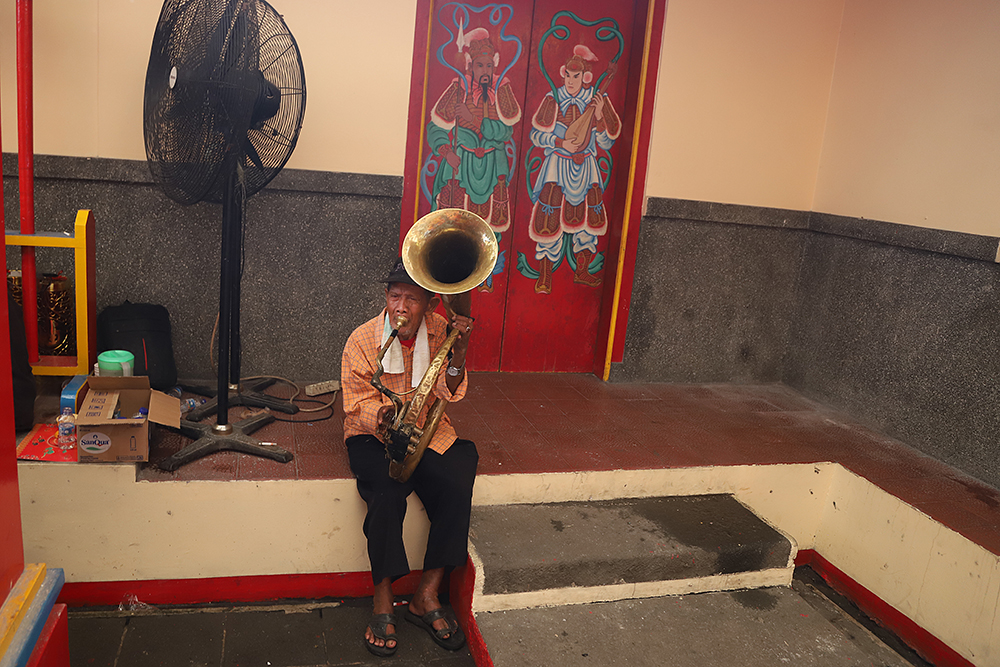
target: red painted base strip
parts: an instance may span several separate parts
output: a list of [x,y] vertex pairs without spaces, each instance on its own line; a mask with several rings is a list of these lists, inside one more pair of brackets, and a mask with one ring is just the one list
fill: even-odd
[[68,640],[67,606],[63,604],[55,604],[50,612],[48,617],[25,667],[68,667],[70,663]]
[[[73,607],[118,605],[134,596],[141,602],[153,605],[179,605],[221,602],[258,602],[283,599],[318,599],[330,597],[346,598],[367,597],[374,593],[370,572],[270,575],[192,579],[91,582],[66,582],[57,601]],[[414,571],[394,583],[394,592],[403,595],[412,594],[421,575],[421,571]]]
[[467,644],[474,661],[477,667],[493,667],[493,663],[472,611],[472,606],[475,583],[475,567],[470,557],[464,566],[455,570],[451,577],[450,600],[453,609],[467,639]]
[[803,550],[798,552],[795,561],[796,566],[807,565],[819,574],[834,590],[850,599],[870,617],[895,634],[928,661],[938,667],[974,667],[972,663],[936,637],[847,575],[814,550]]
[[[113,606],[135,599],[150,605],[183,605],[222,602],[263,602],[272,600],[370,597],[373,593],[371,574],[367,572],[290,575],[270,575],[195,579],[86,582],[66,582],[57,601],[70,607]],[[475,569],[470,559],[452,574],[449,589],[450,600],[468,640],[470,651],[478,667],[492,667],[492,662],[472,613],[472,602],[475,580]],[[414,571],[392,584],[396,595],[413,594],[422,572]]]
[[[283,599],[305,599],[370,597],[373,593],[371,574],[367,572],[273,575],[195,579],[94,582],[66,582],[57,602],[73,607],[118,605],[134,594],[139,601],[154,605],[177,605],[219,602],[259,602]],[[800,550],[794,564],[811,566],[833,588],[853,601],[867,614],[898,636],[926,659],[939,667],[974,667],[972,663],[936,637],[847,575],[814,550]],[[468,641],[470,652],[478,667],[492,667],[493,663],[472,612],[475,570],[470,558],[465,565],[454,572],[450,582],[450,600]],[[413,594],[422,572],[415,571],[394,583],[394,592],[402,595]]]

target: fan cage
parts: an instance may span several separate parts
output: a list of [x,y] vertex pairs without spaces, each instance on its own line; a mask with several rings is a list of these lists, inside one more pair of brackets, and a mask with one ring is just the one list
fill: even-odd
[[[280,15],[264,0],[166,0],[155,30],[147,74],[144,105],[145,144],[150,171],[169,197],[185,205],[201,201],[222,201],[226,175],[235,167],[241,175],[241,186],[247,198],[267,185],[285,165],[295,147],[304,115],[306,91],[304,72],[298,46]],[[280,91],[280,103],[274,116],[254,124],[254,104],[261,94],[260,75]],[[171,86],[171,73],[176,72],[176,84]]]

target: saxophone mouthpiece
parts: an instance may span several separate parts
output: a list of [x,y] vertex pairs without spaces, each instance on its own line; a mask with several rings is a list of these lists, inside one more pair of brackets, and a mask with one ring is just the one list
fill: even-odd
[[408,323],[408,319],[404,316],[400,316],[395,320],[394,329],[397,331],[402,328]]

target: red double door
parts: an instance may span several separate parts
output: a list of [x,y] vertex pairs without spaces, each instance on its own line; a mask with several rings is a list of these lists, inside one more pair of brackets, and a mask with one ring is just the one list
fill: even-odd
[[501,255],[493,276],[472,294],[477,327],[469,363],[473,370],[601,372],[607,349],[608,324],[613,306],[625,196],[628,184],[648,6],[645,0],[609,3],[596,1],[517,0],[504,4],[478,5],[423,1],[418,8],[402,223],[403,235],[417,219],[437,208],[466,208],[486,219],[496,233]]

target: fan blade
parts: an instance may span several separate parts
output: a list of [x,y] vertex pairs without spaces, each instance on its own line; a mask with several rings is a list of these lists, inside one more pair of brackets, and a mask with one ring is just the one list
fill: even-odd
[[263,171],[265,167],[258,152],[251,141],[248,134],[244,139],[243,144],[245,154],[257,168]]

